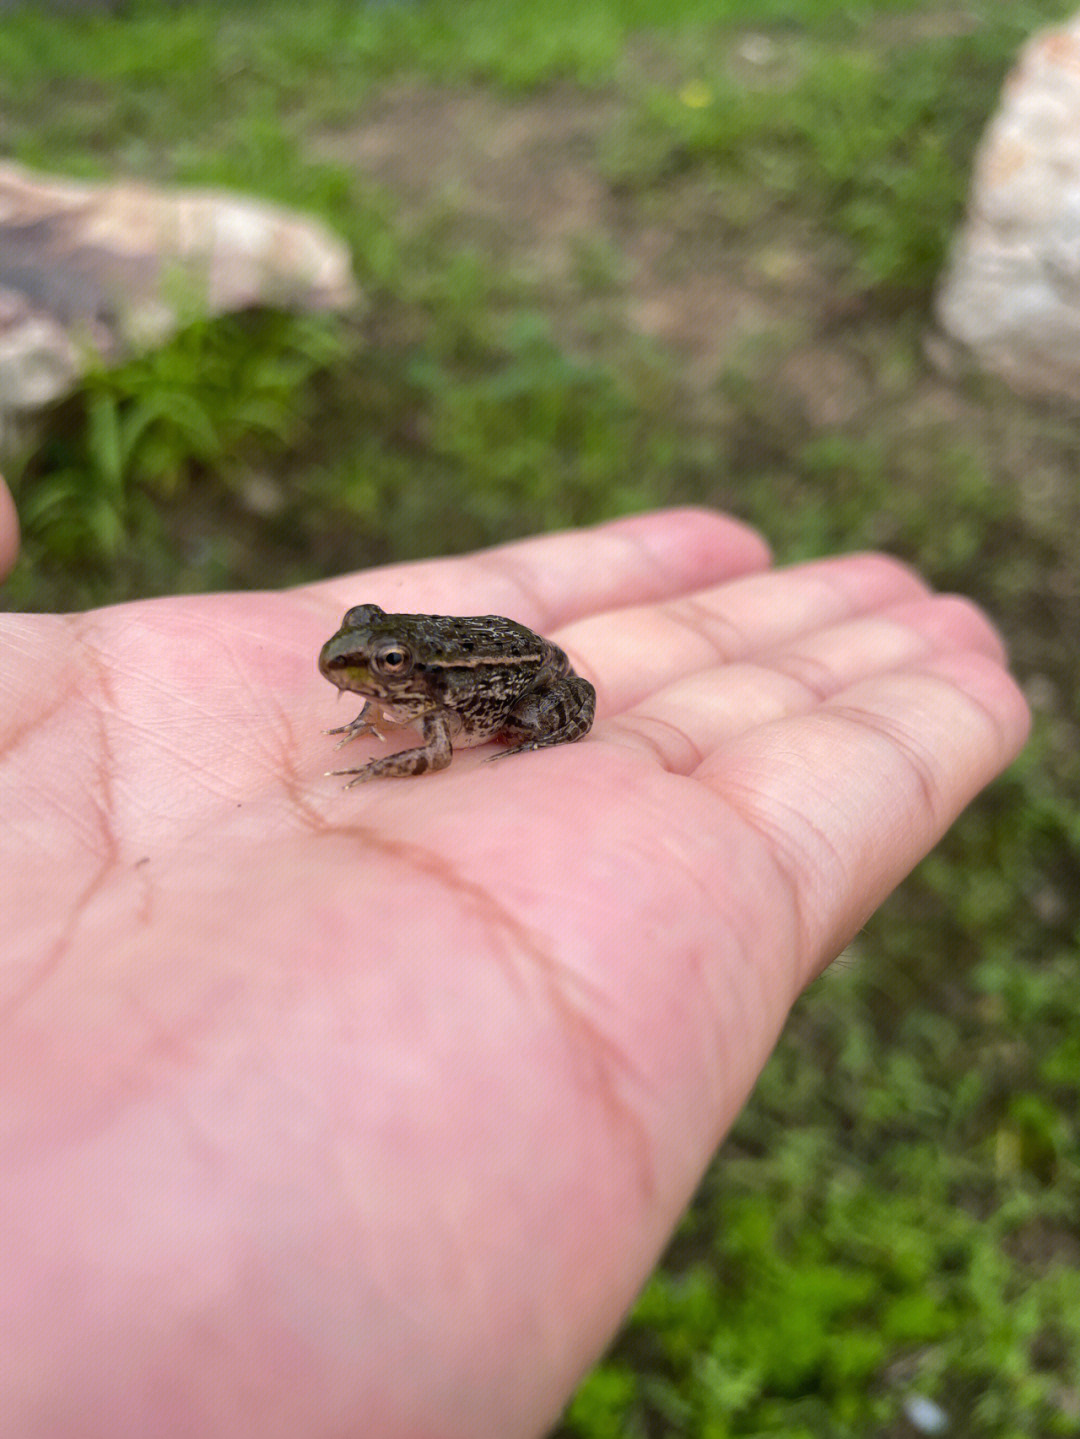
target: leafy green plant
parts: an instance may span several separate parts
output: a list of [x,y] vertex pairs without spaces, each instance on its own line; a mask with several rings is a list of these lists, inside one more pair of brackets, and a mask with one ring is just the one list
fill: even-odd
[[308,385],[316,373],[341,356],[343,341],[327,321],[265,316],[191,324],[166,346],[115,369],[95,368],[86,377],[82,391],[29,464],[19,488],[23,521],[30,540],[40,540],[65,561],[113,557],[130,538],[134,506],[145,515],[144,499],[172,499],[198,472],[213,468],[226,473],[251,446],[283,448],[295,440],[304,419]]
[[635,408],[629,388],[607,365],[570,357],[554,342],[544,321],[526,313],[510,321],[499,351],[480,372],[456,375],[429,357],[419,357],[409,368],[409,378],[427,406],[431,453],[463,476],[462,503],[483,522],[489,534],[513,511],[541,527],[598,517],[617,495],[620,508],[633,504],[632,476],[636,468],[648,468],[650,437],[647,417]]

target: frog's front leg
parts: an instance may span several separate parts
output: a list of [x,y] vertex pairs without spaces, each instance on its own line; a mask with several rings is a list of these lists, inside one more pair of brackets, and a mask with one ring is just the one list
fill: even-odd
[[444,712],[423,717],[421,731],[424,742],[422,746],[377,759],[358,769],[329,772],[333,774],[354,776],[344,788],[379,778],[415,776],[444,769],[450,764],[452,756],[452,729],[449,717]]
[[386,738],[376,726],[382,717],[378,701],[368,698],[355,718],[346,725],[326,730],[322,733],[329,735],[344,735],[335,748],[340,748],[353,739],[369,734],[382,741]]
[[591,729],[595,714],[596,692],[591,683],[577,675],[570,674],[522,696],[508,713],[500,731],[500,737],[522,742],[487,758],[491,760],[579,739]]

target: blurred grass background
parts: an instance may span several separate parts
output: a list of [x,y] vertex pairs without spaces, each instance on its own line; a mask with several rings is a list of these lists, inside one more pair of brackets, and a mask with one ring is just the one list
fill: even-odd
[[81,607],[166,591],[287,584],[386,559],[440,553],[674,501],[714,503],[762,526],[782,560],[877,545],[910,559],[938,586],[974,595],[1001,623],[1039,716],[1027,754],[968,814],[801,1004],[756,1093],[616,1345],[569,1406],[559,1438],[914,1435],[912,1399],[934,1399],[952,1435],[1015,1439],[1080,1433],[1080,1256],[1077,657],[1080,430],[1070,409],[1026,403],[983,375],[938,373],[925,358],[932,291],[964,204],[973,150],[1020,43],[1073,8],[1066,2],[928,4],[863,0],[429,0],[425,3],[134,0],[120,16],[46,17],[33,8],[0,17],[0,153],[75,176],[229,185],[318,214],[350,242],[366,305],[347,322],[260,315],[191,326],[163,351],[87,381],[13,480],[25,530],[24,554],[2,594],[7,608]]

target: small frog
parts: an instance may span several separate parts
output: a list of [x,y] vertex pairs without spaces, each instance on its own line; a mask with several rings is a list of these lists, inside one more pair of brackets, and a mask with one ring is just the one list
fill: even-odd
[[452,741],[459,735],[472,742],[494,739],[517,743],[492,759],[576,740],[589,731],[595,714],[595,687],[573,672],[565,652],[520,624],[500,616],[458,617],[386,613],[373,603],[349,609],[337,633],[323,645],[318,662],[320,672],[340,689],[364,694],[366,702],[353,722],[325,732],[344,736],[337,747],[368,733],[381,739],[378,723],[420,724],[424,745],[372,761],[360,768],[331,773],[354,776],[346,787],[377,778],[418,775],[443,769],[452,761]]

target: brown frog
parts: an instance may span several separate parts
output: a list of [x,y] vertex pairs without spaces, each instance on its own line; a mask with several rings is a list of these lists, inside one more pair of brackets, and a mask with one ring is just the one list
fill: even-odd
[[443,769],[452,761],[452,741],[460,736],[471,743],[495,738],[513,745],[492,759],[576,740],[589,731],[595,714],[595,687],[573,672],[565,652],[522,625],[500,616],[456,617],[387,613],[371,603],[349,609],[339,630],[323,645],[318,662],[320,672],[340,689],[363,694],[367,700],[354,721],[326,733],[343,735],[338,747],[366,733],[382,738],[377,725],[384,720],[397,725],[419,724],[424,745],[372,761],[359,768],[331,773],[353,776],[349,786],[377,778],[418,775]]

